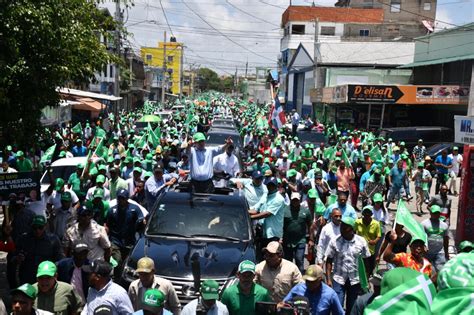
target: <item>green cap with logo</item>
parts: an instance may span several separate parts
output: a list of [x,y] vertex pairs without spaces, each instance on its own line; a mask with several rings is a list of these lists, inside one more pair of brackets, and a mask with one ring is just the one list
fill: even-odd
[[34,300],[35,299],[36,299],[37,294],[37,290],[31,284],[27,283],[26,283],[15,289],[11,290],[11,294],[20,293],[21,293]]
[[219,297],[219,285],[217,281],[213,280],[204,280],[201,285],[201,290],[200,290],[202,298],[205,300],[217,300]]
[[256,266],[253,262],[248,260],[244,260],[239,264],[238,271],[239,273],[250,272],[254,273],[255,275],[255,270]]
[[49,261],[43,261],[38,267],[38,268],[36,276],[37,278],[45,276],[50,277],[54,277],[57,271],[57,267],[56,266],[53,262]]
[[42,215],[37,215],[33,217],[32,222],[32,226],[42,226],[46,225],[46,218]]
[[146,290],[143,296],[143,305],[148,306],[148,310],[154,310],[154,309],[163,307],[164,305],[165,298],[165,294],[161,291],[157,289],[150,289]]
[[68,191],[67,191],[61,194],[61,201],[69,202],[72,201],[72,197],[70,192]]

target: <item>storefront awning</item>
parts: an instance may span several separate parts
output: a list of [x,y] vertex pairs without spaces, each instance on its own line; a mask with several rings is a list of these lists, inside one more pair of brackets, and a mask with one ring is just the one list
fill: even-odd
[[79,98],[75,100],[79,103],[73,105],[73,109],[80,110],[82,110],[94,112],[100,112],[104,107],[105,109],[105,105],[97,101],[90,98]]
[[109,95],[100,93],[96,93],[92,92],[66,88],[58,88],[57,91],[62,94],[81,97],[97,99],[112,101],[117,101],[122,99],[122,97],[118,97],[113,95]]
[[467,54],[469,55],[456,56],[444,58],[415,62],[400,66],[397,68],[409,68],[423,66],[439,64],[448,63],[457,61],[468,60],[474,59],[474,54]]

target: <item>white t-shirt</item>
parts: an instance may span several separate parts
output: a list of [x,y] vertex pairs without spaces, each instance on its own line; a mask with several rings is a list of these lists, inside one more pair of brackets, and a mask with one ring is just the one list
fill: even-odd
[[[54,208],[58,209],[61,208],[61,195],[63,194],[57,191],[55,189],[49,198],[48,197],[47,204],[52,204]],[[71,195],[72,200],[72,204],[78,203],[79,199],[73,190],[66,188],[65,188],[64,192],[68,191]]]
[[461,154],[457,154],[455,157],[453,154],[449,154],[448,157],[450,157],[452,160],[452,166],[451,171],[455,173],[456,177],[458,175],[460,168],[461,165],[463,161],[463,157]]

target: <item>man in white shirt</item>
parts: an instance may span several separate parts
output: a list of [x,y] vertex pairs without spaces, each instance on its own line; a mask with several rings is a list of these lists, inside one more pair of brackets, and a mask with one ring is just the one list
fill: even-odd
[[285,172],[290,169],[291,164],[291,160],[288,159],[288,154],[283,152],[282,157],[277,160],[275,165],[277,169],[283,172]]
[[73,190],[66,188],[64,180],[61,178],[57,178],[55,181],[55,189],[50,197],[48,198],[47,205],[48,210],[50,211],[54,208],[57,209],[61,208],[61,197],[64,192],[68,191],[71,195],[72,206],[76,208],[77,208],[79,200],[79,199]]
[[17,171],[17,170],[9,166],[9,164],[7,160],[4,160],[2,163],[0,170],[0,174],[7,173],[16,173]]
[[316,263],[322,267],[325,259],[324,254],[330,241],[340,235],[340,226],[342,215],[341,211],[335,207],[331,214],[331,221],[322,228],[321,232],[317,246],[317,250]]
[[236,177],[240,171],[239,163],[237,157],[233,153],[235,148],[233,144],[229,144],[224,153],[218,155],[213,158],[213,162],[214,174],[230,175],[232,177]]
[[449,174],[450,176],[449,191],[455,195],[456,196],[458,195],[457,184],[457,177],[459,176],[459,172],[462,166],[463,159],[463,155],[459,154],[459,148],[455,146],[453,149],[452,154],[447,155],[449,156],[447,157],[452,159],[452,167]]
[[293,110],[293,113],[291,117],[292,129],[292,135],[295,136],[297,131],[297,127],[298,127],[300,121],[300,117],[297,111],[295,110]]

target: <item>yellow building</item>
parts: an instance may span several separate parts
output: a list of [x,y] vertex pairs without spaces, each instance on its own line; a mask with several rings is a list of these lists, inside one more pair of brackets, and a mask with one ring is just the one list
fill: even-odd
[[[181,94],[182,79],[181,81],[182,75],[183,43],[173,42],[166,42],[166,55],[167,59],[166,66],[169,74],[170,69],[172,70],[170,74],[167,78],[168,86],[173,94]],[[165,42],[159,42],[157,47],[141,47],[141,55],[144,61],[145,66],[147,66],[163,68],[164,64],[164,50]]]

